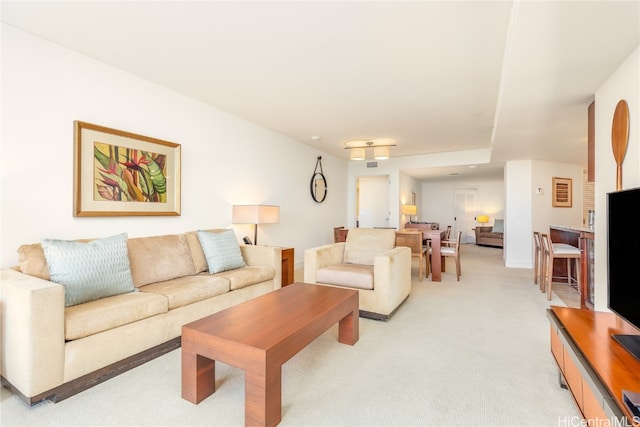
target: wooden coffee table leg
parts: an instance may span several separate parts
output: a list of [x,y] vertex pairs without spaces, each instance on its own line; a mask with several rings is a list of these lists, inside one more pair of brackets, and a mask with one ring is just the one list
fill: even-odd
[[215,392],[215,361],[194,353],[185,351],[183,347],[182,356],[182,398],[192,403],[197,404]]
[[282,411],[281,369],[281,365],[270,365],[267,361],[264,365],[255,370],[245,370],[245,426],[275,426],[281,421]]
[[345,344],[354,345],[358,341],[359,337],[359,311],[357,307],[356,309],[339,321],[339,325],[338,342]]

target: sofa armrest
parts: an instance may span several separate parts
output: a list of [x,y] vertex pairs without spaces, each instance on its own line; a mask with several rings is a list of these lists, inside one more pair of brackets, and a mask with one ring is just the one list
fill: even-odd
[[282,248],[275,246],[247,245],[240,245],[241,253],[246,264],[252,266],[269,266],[275,269],[274,285],[274,289],[280,288],[282,283]]
[[329,266],[343,263],[345,243],[343,242],[339,242],[305,250],[304,261],[304,282],[309,283],[316,283],[316,271]]
[[65,353],[64,320],[65,311],[64,286],[21,273],[11,269],[2,269],[0,273],[0,357],[1,375],[25,396],[30,398],[62,384],[64,375]]
[[411,288],[411,249],[407,247],[397,247],[374,258],[374,289],[379,303],[383,303],[388,305],[387,313],[391,311],[396,307],[409,295]]

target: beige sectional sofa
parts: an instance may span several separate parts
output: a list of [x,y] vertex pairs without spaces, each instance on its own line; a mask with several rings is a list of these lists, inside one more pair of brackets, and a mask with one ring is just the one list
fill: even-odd
[[[246,266],[214,274],[209,274],[207,261],[196,232],[182,234],[126,239],[134,291],[65,307],[65,287],[50,280],[47,261],[41,244],[22,245],[19,250],[19,266],[14,269],[5,269],[0,272],[1,291],[0,364],[3,384],[32,404],[45,399],[59,401],[78,392],[179,346],[182,325],[281,287],[281,248],[262,246],[239,246]],[[223,230],[207,230],[216,233]]]

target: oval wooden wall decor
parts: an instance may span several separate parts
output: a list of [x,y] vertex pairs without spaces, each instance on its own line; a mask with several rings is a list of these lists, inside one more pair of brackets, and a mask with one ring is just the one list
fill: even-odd
[[620,100],[617,105],[613,116],[611,136],[612,140],[612,149],[617,168],[616,171],[616,191],[622,190],[622,163],[623,163],[627,148],[629,131],[629,115],[628,106],[625,100]]

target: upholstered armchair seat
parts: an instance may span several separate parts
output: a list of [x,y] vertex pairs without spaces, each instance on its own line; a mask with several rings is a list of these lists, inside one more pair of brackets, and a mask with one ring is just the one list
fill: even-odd
[[305,250],[304,282],[333,286],[347,287],[359,290],[360,306],[360,316],[365,317],[387,320],[408,296],[411,288],[411,250],[407,247],[395,247],[395,230],[387,229],[377,229],[355,228],[350,231],[345,242],[330,244]]

